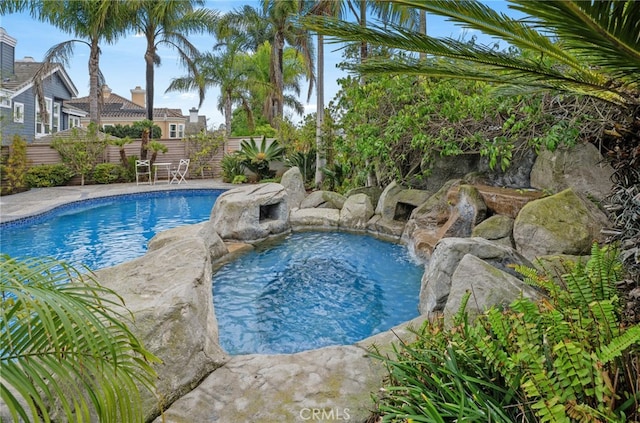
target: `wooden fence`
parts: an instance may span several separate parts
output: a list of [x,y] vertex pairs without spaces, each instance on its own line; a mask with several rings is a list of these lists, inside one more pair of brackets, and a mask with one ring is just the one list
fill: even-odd
[[[225,145],[220,147],[217,152],[208,163],[210,169],[196,174],[195,166],[190,166],[189,178],[218,178],[222,175],[220,164],[222,158],[224,154],[239,150],[241,141],[247,138],[229,138]],[[33,143],[27,145],[27,159],[29,167],[44,164],[56,164],[62,162],[61,158],[56,150],[52,148],[49,143]],[[188,153],[188,144],[182,140],[174,139],[162,139],[158,141],[165,145],[168,149],[167,153],[159,153],[155,162],[171,163],[176,168],[180,159],[189,158]],[[100,162],[107,163],[120,163],[120,156],[119,147],[108,145]],[[138,139],[124,146],[125,152],[128,158],[134,156],[139,157],[140,153],[141,140]],[[2,158],[6,158],[9,154],[9,146],[3,145],[1,151]],[[70,184],[80,183],[79,177],[74,177]],[[152,153],[148,151],[148,158],[150,158]]]

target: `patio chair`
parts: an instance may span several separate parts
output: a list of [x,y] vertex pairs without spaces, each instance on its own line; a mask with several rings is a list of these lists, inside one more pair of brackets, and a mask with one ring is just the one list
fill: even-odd
[[187,174],[190,162],[190,159],[181,159],[177,168],[171,171],[172,178],[170,184],[176,183],[179,184],[183,182],[186,183],[185,177]]
[[[137,185],[141,184],[147,184],[152,185],[151,171],[150,160],[135,160],[136,183]],[[146,177],[146,180],[143,178]]]

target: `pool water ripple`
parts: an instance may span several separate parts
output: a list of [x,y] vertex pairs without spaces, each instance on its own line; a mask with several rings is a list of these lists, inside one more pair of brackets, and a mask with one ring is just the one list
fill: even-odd
[[213,275],[214,306],[218,321],[221,347],[232,354],[264,353],[291,353],[333,345],[351,344],[418,316],[418,299],[423,267],[411,261],[404,247],[367,236],[335,232],[303,232],[290,235],[282,243],[266,245],[227,264]]

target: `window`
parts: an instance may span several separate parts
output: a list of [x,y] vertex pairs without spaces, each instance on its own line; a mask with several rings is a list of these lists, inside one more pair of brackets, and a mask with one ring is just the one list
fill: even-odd
[[0,90],[0,107],[9,108],[11,108],[11,102],[10,91]]
[[80,118],[77,116],[69,116],[69,128],[80,127]]
[[184,129],[185,125],[183,124],[169,124],[169,138],[183,138],[184,136]]
[[49,98],[45,98],[46,112],[46,121],[44,122],[41,121],[41,116],[39,107],[39,103],[40,102],[36,101],[36,130],[35,132],[36,136],[40,136],[48,134],[51,132],[52,112],[52,100]]
[[24,104],[22,103],[14,102],[13,115],[13,121],[16,123],[24,123]]
[[52,131],[53,133],[57,132],[61,129],[60,125],[61,119],[61,115],[60,113],[61,107],[60,103],[53,103],[52,125]]

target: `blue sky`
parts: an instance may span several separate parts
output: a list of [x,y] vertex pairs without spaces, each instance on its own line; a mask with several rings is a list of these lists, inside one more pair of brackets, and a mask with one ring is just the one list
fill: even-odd
[[[130,35],[113,44],[101,46],[102,51],[100,65],[107,83],[113,92],[130,99],[130,90],[138,86],[145,88],[145,65],[143,56],[146,46],[144,38]],[[54,45],[73,38],[52,25],[35,20],[25,13],[0,16],[0,27],[4,28],[11,37],[17,39],[16,52],[16,60],[30,55],[37,61],[41,61],[48,49]],[[176,53],[169,49],[162,49],[158,52],[163,62],[155,73],[155,107],[181,108],[185,115],[191,107],[198,107],[198,96],[196,92],[184,93],[163,93],[173,78],[184,76],[186,72],[178,63]],[[342,61],[339,45],[333,44],[325,46],[325,102],[328,103],[335,95],[339,88],[337,79],[346,76],[335,66]],[[88,96],[88,47],[77,43],[73,57],[66,70],[79,91],[79,96]],[[210,126],[216,127],[225,121],[216,107],[219,90],[210,88],[206,94],[206,98],[199,113],[206,115]],[[436,36],[447,36],[458,38],[463,34],[462,30],[436,16],[427,16],[428,34]],[[250,4],[255,6],[259,3],[243,0],[209,0],[206,7],[224,12]],[[216,41],[210,36],[199,35],[190,37],[193,44],[203,51],[210,50]],[[505,11],[505,2],[497,0],[486,1],[491,7]],[[315,112],[315,93],[305,108],[307,112]],[[301,100],[305,105],[307,89],[304,85]],[[299,117],[291,116],[294,121],[299,121]]]

